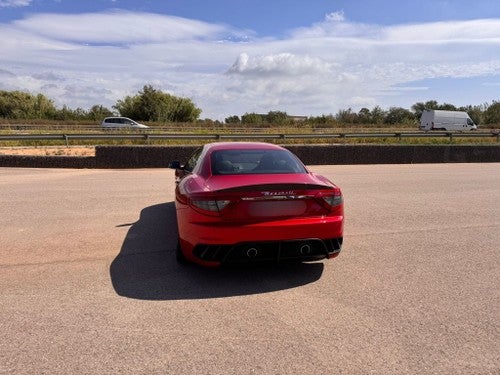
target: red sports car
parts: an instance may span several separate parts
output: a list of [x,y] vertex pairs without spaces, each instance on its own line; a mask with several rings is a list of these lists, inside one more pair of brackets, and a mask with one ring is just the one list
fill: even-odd
[[324,177],[309,171],[293,153],[277,145],[252,142],[224,142],[208,144],[197,150],[183,166],[177,161],[170,162],[170,167],[175,169],[176,191],[176,210],[179,236],[177,250],[178,261],[190,261],[206,266],[250,262],[311,261],[336,257],[341,249],[343,237],[343,200],[340,188]]

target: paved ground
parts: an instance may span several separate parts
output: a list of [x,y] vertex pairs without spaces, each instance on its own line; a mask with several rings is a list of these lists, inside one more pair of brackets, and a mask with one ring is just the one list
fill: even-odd
[[175,219],[173,205],[173,172],[168,170],[72,170],[0,169],[0,373],[19,374],[121,373],[202,374],[500,374],[500,164],[438,164],[424,165],[314,166],[344,189],[346,208],[345,246],[340,256],[332,261],[285,267],[230,270],[212,270],[178,266],[174,260]]

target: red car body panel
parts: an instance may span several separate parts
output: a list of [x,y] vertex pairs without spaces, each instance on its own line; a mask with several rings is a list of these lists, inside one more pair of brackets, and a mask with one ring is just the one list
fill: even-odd
[[[176,207],[180,253],[185,259],[206,266],[217,266],[225,262],[231,262],[290,259],[299,260],[316,260],[335,257],[340,251],[343,235],[343,203],[340,189],[326,178],[308,171],[299,160],[288,151],[276,145],[251,142],[208,143],[193,159],[192,170],[176,168]],[[254,172],[252,163],[258,166],[264,162],[254,162],[252,158],[274,152],[293,166],[294,172],[275,173],[271,170],[264,173]],[[217,173],[214,158],[221,155],[233,158],[232,168],[237,165],[236,171]],[[284,160],[276,160],[278,168],[284,168]],[[227,159],[223,163],[230,164]]]

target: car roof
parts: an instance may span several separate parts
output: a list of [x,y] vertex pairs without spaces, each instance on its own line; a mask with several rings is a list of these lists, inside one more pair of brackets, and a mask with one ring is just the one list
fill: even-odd
[[208,152],[223,150],[229,150],[248,149],[271,150],[283,150],[283,147],[273,144],[261,142],[216,142],[214,143],[210,143],[205,145],[205,150]]
[[202,163],[198,164],[198,169],[197,167],[196,173],[201,175],[206,178],[211,175],[211,157],[214,152],[228,150],[268,150],[289,151],[281,146],[269,143],[259,142],[215,142],[203,145],[203,150],[201,156]]

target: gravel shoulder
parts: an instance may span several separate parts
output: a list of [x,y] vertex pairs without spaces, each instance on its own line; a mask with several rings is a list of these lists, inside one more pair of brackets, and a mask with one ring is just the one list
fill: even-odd
[[0,148],[0,155],[15,155],[38,156],[95,156],[95,147],[91,146],[71,146],[67,147],[61,146],[48,146],[44,147],[6,147]]

